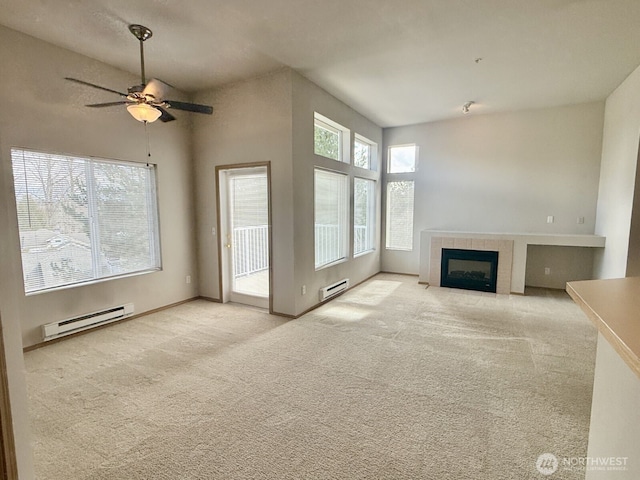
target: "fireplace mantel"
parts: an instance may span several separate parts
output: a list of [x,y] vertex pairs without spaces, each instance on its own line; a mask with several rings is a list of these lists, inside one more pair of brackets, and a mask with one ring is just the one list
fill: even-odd
[[547,245],[581,247],[603,248],[605,244],[605,237],[594,235],[550,234],[490,233],[430,230],[423,230],[420,236],[420,256],[419,279],[420,283],[430,283],[430,276],[432,259],[431,246],[432,238],[444,238],[504,241],[513,242],[513,249],[510,282],[510,292],[524,294],[525,282],[525,275],[528,245]]

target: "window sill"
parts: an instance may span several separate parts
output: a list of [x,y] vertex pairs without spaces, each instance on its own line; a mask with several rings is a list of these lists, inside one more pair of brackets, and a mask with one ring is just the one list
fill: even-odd
[[348,261],[348,258],[342,258],[340,259],[330,263],[319,266],[315,268],[315,271],[319,271],[324,269],[329,268]]
[[105,277],[77,283],[63,285],[24,293],[26,297],[32,296],[65,290],[87,286],[105,282],[108,281],[126,278],[148,274],[162,271],[161,267],[115,276]]

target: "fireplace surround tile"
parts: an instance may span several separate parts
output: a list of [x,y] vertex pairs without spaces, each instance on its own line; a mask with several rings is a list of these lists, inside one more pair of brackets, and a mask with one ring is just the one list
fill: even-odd
[[475,250],[485,250],[485,239],[481,239],[475,238],[471,240],[471,248]]
[[501,294],[509,294],[511,290],[511,280],[514,242],[511,240],[503,240],[481,239],[453,237],[437,237],[433,236],[431,240],[429,279],[429,284],[435,286],[440,286],[442,248],[468,249],[486,251],[498,251],[498,265],[497,274],[496,293]]

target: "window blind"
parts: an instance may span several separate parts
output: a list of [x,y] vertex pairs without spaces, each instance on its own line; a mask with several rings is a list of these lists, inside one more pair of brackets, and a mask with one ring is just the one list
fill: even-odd
[[55,154],[16,149],[11,151],[25,291],[29,293],[140,272],[159,269],[161,264],[160,257],[156,188],[155,167],[142,164]]
[[347,254],[348,230],[348,207],[349,203],[348,188],[348,176],[341,174],[315,168],[315,188],[314,192],[315,210],[315,267],[318,268],[345,258]]
[[358,178],[354,178],[354,255],[369,251],[374,249],[375,227],[375,183],[373,180]]
[[[231,176],[229,185],[230,189],[233,255],[234,290],[242,292],[242,287],[234,282],[237,278],[268,269],[269,265],[269,204],[267,175],[266,174],[256,175],[239,174],[235,176]],[[268,285],[264,291],[255,286],[243,292],[255,295],[259,292],[268,296]]]
[[413,250],[413,222],[414,200],[414,181],[396,181],[387,183],[386,247],[387,249],[402,250]]

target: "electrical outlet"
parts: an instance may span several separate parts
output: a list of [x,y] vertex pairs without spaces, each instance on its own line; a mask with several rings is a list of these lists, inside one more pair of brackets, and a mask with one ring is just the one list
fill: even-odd
[[545,267],[545,275],[549,275],[551,274],[551,270],[550,267]]
[[577,224],[584,224],[585,218],[582,216],[581,216],[577,218]]
[[189,284],[191,283],[191,277],[192,276],[188,275],[186,277],[186,283]]
[[216,227],[212,227],[211,231],[212,235],[212,236],[216,236]]
[[553,215],[549,215],[548,217],[547,215],[547,223],[552,224],[550,223],[554,223],[554,217]]
[[303,285],[301,288],[301,293],[302,295],[306,295],[306,285]]

